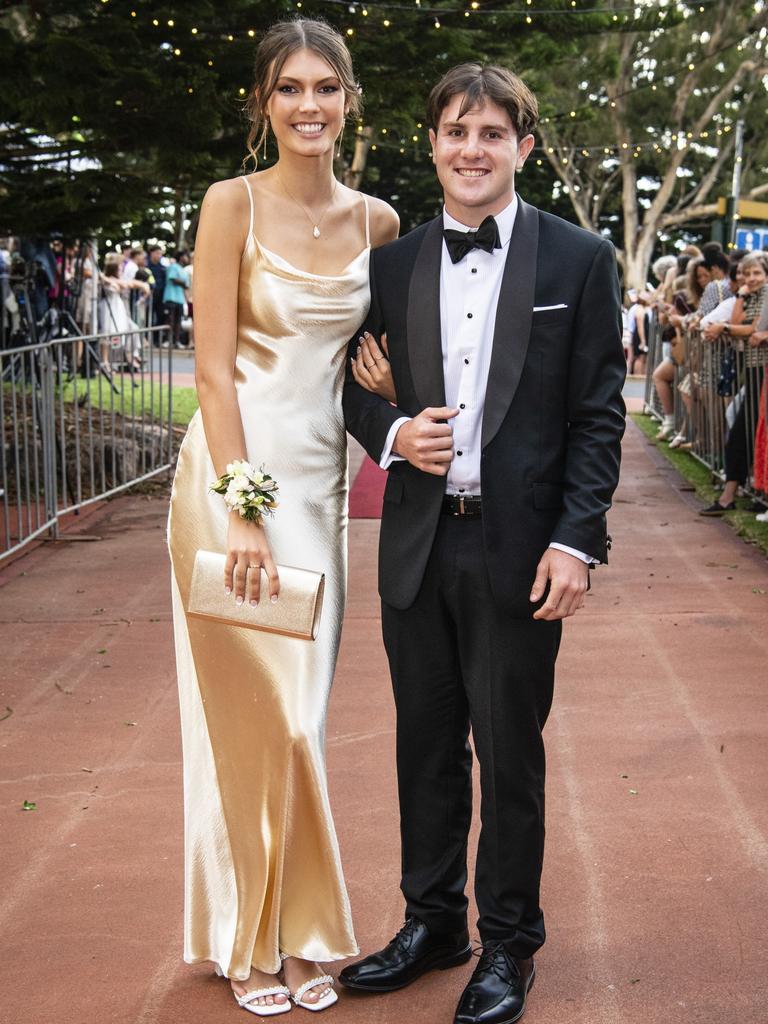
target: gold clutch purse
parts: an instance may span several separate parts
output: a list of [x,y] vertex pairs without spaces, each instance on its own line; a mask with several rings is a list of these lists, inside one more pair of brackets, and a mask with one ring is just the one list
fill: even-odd
[[261,589],[262,599],[255,606],[246,601],[237,606],[234,594],[227,594],[224,588],[225,555],[198,549],[195,559],[187,614],[230,624],[313,641],[317,635],[322,609],[325,577],[322,573],[293,567],[278,565],[280,590],[278,602],[272,603],[267,594],[267,575],[262,569]]

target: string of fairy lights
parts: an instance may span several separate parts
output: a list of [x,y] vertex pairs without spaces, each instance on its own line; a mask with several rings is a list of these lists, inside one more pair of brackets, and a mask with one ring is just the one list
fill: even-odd
[[[376,16],[386,30],[402,17],[430,19],[435,30],[458,19],[489,17],[521,20],[532,26],[534,18],[578,17],[610,14],[612,21],[620,27],[641,21],[647,28],[649,19],[656,18],[660,28],[672,11],[686,18],[697,12],[702,13],[719,0],[698,0],[694,3],[682,4],[662,0],[658,3],[640,2],[609,9],[591,6],[595,2],[570,0],[569,5],[552,8],[541,7],[541,0],[524,0],[523,7],[494,7],[494,0],[477,0],[439,7],[417,0],[410,3],[386,2],[364,3],[360,0],[296,0],[293,6],[299,14],[314,5],[346,10],[354,22],[365,20],[369,25]],[[559,161],[567,165],[575,156],[613,158],[627,151],[637,160],[646,152],[662,153],[672,145],[683,148],[693,144],[718,145],[718,139],[732,131],[732,124],[725,124],[710,131],[676,133],[663,143],[652,141],[583,145],[558,144],[558,148],[545,144],[534,147],[534,162],[540,166],[557,152]],[[160,47],[177,58],[185,56],[186,46],[179,36],[186,32],[190,45],[212,39],[234,43],[238,41],[254,41],[259,33],[255,28],[225,31],[192,25],[183,26],[173,17],[162,19],[155,16],[147,19],[154,29],[175,31],[176,43],[163,41]],[[381,127],[370,145],[370,151],[389,150],[428,156],[430,151],[423,124],[417,121],[414,132],[408,137],[399,130]],[[635,82],[630,90],[612,95],[592,96],[583,103],[542,118],[542,126],[561,121],[577,123],[580,112],[595,110],[596,98],[604,106],[615,107],[622,98],[644,89],[657,91],[661,84],[653,80],[651,71],[647,82]],[[712,52],[694,56],[674,75],[664,75],[662,88],[670,88],[678,78],[695,70],[698,62],[713,61],[725,52],[734,48],[742,50],[752,35],[760,33],[755,48],[761,49],[767,30],[763,28],[724,45]],[[358,31],[354,23],[343,29],[351,42]],[[210,56],[205,61],[207,67],[213,70],[216,61]],[[139,21],[139,10],[130,10],[130,18]],[[247,88],[239,87],[239,98],[246,96]],[[365,132],[362,120],[357,126],[357,133]],[[190,84],[186,91],[191,95],[195,91]],[[103,6],[113,0],[101,0]]]

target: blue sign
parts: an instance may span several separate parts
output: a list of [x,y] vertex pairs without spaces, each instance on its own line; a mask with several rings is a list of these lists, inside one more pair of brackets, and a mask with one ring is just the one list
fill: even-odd
[[756,228],[743,228],[736,231],[736,248],[751,252],[757,250],[764,250],[768,249],[768,230]]

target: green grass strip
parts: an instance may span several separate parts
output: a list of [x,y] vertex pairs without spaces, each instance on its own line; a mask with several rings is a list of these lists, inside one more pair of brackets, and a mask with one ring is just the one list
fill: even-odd
[[[631,418],[649,440],[655,442],[656,449],[671,463],[681,476],[693,486],[698,497],[708,506],[720,492],[713,485],[713,479],[711,471],[687,452],[669,448],[668,444],[654,441],[660,425],[656,419],[641,413],[631,413]],[[723,517],[739,536],[760,548],[764,554],[768,555],[768,523],[757,522],[755,512],[747,510],[752,503],[752,498],[737,498],[737,510],[726,513]]]
[[[151,384],[148,374],[141,387],[141,377],[137,374],[134,379],[140,385],[135,388],[129,374],[120,375],[116,374],[112,378],[119,391],[114,393],[106,380],[95,377],[89,380],[79,379],[63,385],[63,397],[65,402],[73,401],[76,387],[78,399],[89,393],[91,406],[123,412],[127,416],[141,417],[143,406],[145,418],[149,419],[152,412],[155,420],[166,420],[168,404],[167,385],[160,386],[156,380]],[[186,426],[199,406],[195,387],[172,386],[172,423],[178,426]]]

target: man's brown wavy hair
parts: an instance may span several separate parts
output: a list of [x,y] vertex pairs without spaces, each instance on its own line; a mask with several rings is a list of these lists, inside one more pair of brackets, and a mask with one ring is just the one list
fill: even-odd
[[539,113],[537,100],[532,92],[518,76],[508,69],[498,65],[483,65],[479,63],[466,63],[457,66],[448,71],[430,92],[427,108],[427,121],[430,128],[437,131],[442,113],[456,95],[464,96],[458,117],[463,117],[467,112],[480,106],[485,100],[489,100],[507,111],[519,139],[533,132],[538,122]]

